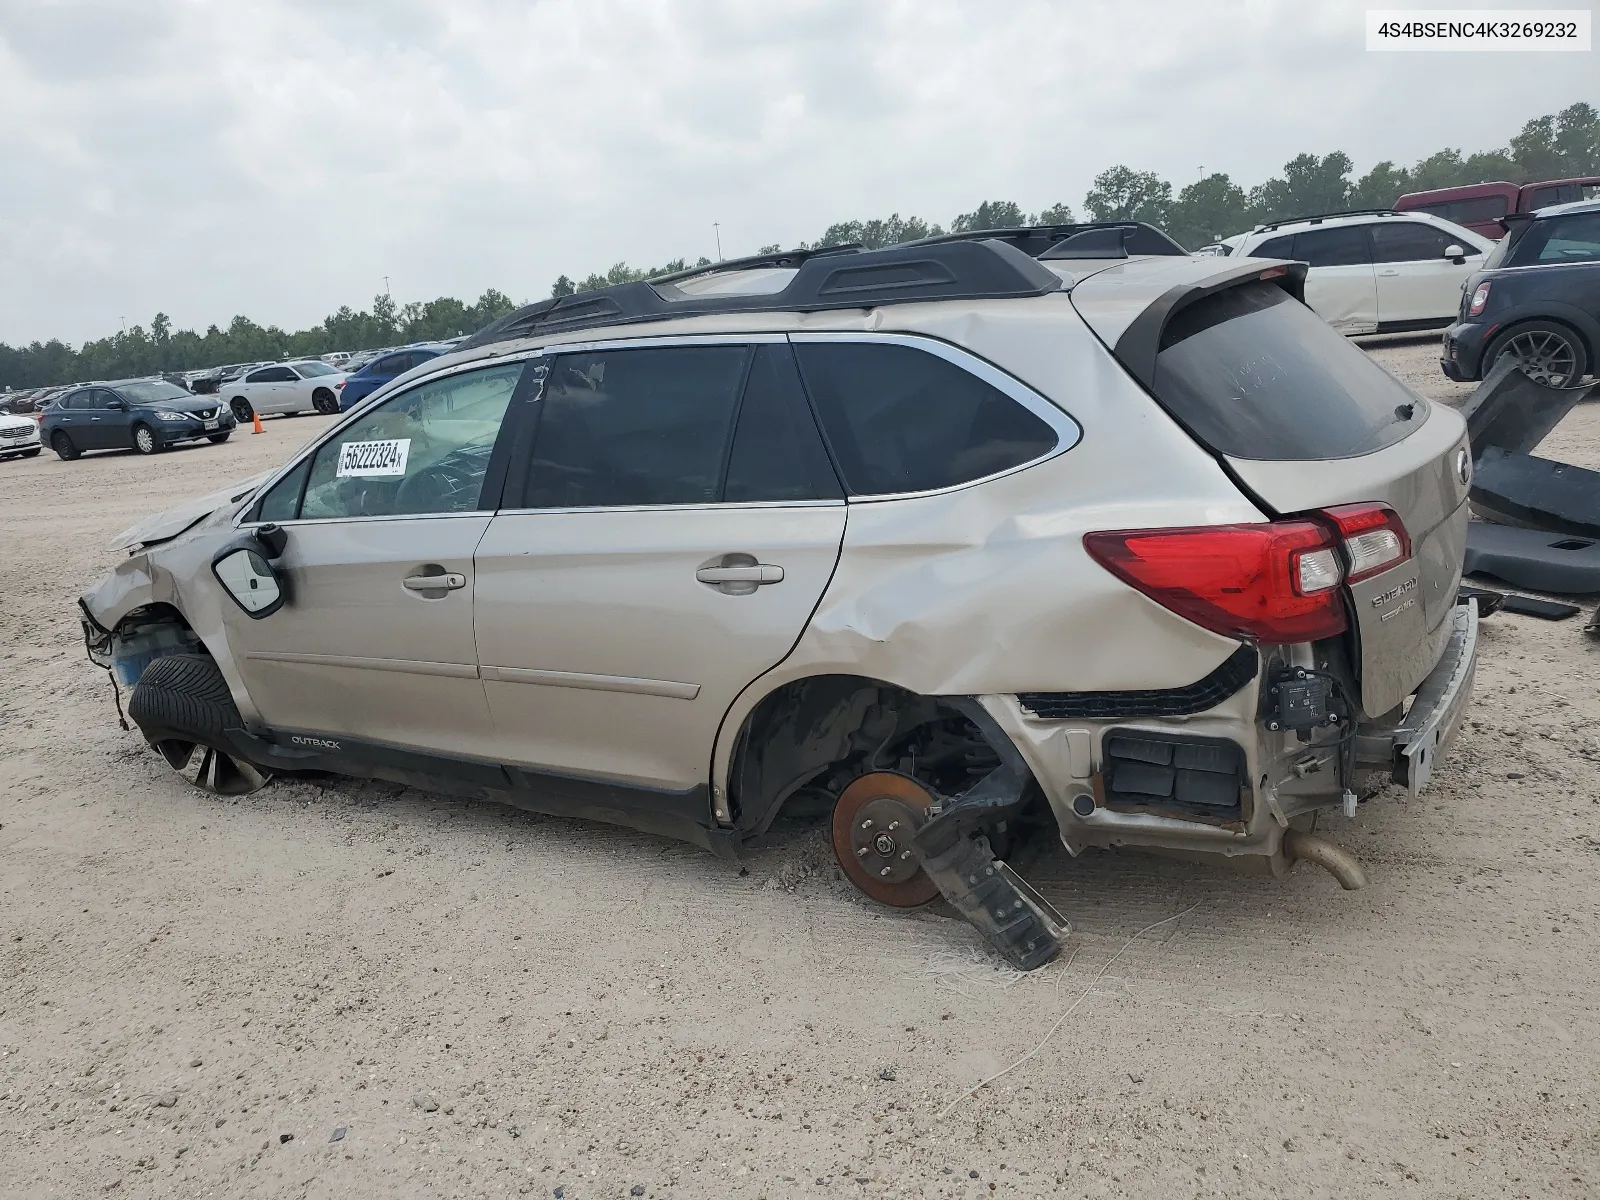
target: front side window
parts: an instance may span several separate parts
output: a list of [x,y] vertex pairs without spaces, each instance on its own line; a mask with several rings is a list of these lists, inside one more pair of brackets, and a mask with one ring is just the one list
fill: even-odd
[[1264,258],[1294,259],[1294,239],[1292,235],[1271,238],[1252,250],[1250,256]]
[[851,495],[884,495],[934,490],[982,479],[1042,457],[1054,450],[1059,439],[1050,425],[1000,390],[957,365],[928,351],[891,342],[796,342],[795,349],[805,384]]
[[[1435,227],[1416,222],[1397,222],[1371,226],[1374,261],[1382,263],[1433,260],[1442,258],[1446,249],[1458,241],[1444,231]],[[1469,245],[1461,245],[1469,253],[1476,253],[1476,248]]]
[[[294,512],[300,520],[477,511],[491,454],[524,364],[515,363],[443,378],[401,393],[356,420],[318,447],[303,478],[297,470],[284,478],[262,499],[261,514]],[[300,491],[303,479],[303,498],[295,505],[289,494]]]
[[1300,233],[1295,236],[1294,258],[1306,262],[1311,268],[1352,265],[1365,265],[1371,262],[1366,229],[1362,226],[1347,226],[1338,228],[1318,230]]
[[551,367],[542,397],[523,504],[530,509],[699,504],[719,502],[734,414],[751,360],[751,348],[740,344],[603,350],[559,356]]

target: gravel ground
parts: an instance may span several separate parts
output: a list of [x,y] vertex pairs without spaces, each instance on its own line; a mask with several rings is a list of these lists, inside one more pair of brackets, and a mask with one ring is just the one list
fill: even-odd
[[[1029,874],[1074,923],[1074,956],[1023,979],[997,968],[967,925],[934,913],[878,910],[837,880],[820,830],[786,829],[739,872],[692,847],[376,783],[281,784],[233,801],[191,791],[117,721],[106,676],[84,661],[71,600],[116,560],[100,546],[139,516],[281,461],[322,419],[269,419],[265,433],[142,460],[132,454],[0,463],[0,734],[0,1196],[541,1197],[1036,1196],[1594,1196],[1600,1189],[1596,1027],[1600,772],[1594,644],[1568,623],[1501,615],[1485,623],[1476,707],[1429,793],[1415,804],[1393,791],[1322,828],[1364,859],[1372,884],[1352,894],[1309,866],[1282,881],[1129,854],[1047,855]],[[1372,340],[1383,364],[1441,400],[1462,394],[1437,375],[1433,338]],[[1549,452],[1600,468],[1600,406],[1582,406],[1551,439]],[[963,1099],[966,1088],[1039,1048],[1000,1082]]]

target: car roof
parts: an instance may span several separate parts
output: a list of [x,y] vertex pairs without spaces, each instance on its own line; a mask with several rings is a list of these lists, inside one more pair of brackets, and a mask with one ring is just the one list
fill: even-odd
[[1569,202],[1545,207],[1536,210],[1531,214],[1534,220],[1539,220],[1576,213],[1583,213],[1600,211],[1600,199],[1592,199]]

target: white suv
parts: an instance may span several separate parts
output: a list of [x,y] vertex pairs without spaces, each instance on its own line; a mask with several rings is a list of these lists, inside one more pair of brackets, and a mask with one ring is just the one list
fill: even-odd
[[1041,822],[1069,849],[1135,846],[1257,860],[1280,872],[1306,858],[1359,887],[1360,866],[1309,829],[1318,808],[1355,804],[1366,771],[1421,789],[1471,694],[1476,610],[1457,601],[1467,517],[1468,461],[1462,417],[1407,390],[1300,303],[1301,264],[1191,257],[1148,227],[1053,228],[960,235],[876,251],[800,251],[540,302],[378,390],[269,477],[130,530],[128,560],[80,602],[91,656],[134,687],[127,711],[166,761],[219,791],[246,791],[276,772],[327,771],[389,779],[631,825],[734,856],[783,810],[829,804],[839,866],[870,897],[899,906],[945,897],[1019,966],[1037,966],[1059,949],[1060,921],[1002,861],[1019,828]]
[[1336,329],[1349,335],[1439,329],[1455,321],[1465,280],[1480,267],[1494,243],[1461,226],[1423,212],[1373,211],[1310,217],[1268,224],[1218,245],[1232,243],[1231,256],[1299,260],[1309,265],[1305,283],[1305,302]]

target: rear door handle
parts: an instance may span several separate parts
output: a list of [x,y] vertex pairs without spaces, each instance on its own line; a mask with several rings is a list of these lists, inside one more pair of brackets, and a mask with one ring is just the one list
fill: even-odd
[[767,564],[755,564],[746,566],[726,566],[701,568],[696,573],[697,581],[709,584],[738,583],[750,583],[761,585],[777,583],[785,579],[782,566]]
[[402,581],[405,588],[415,591],[452,590],[463,588],[466,583],[465,575],[458,573],[446,573],[438,575],[416,575],[407,577]]
[[1394,269],[1387,269],[1379,272],[1379,275],[1387,277],[1392,276],[1398,276],[1399,274],[1398,270]]

